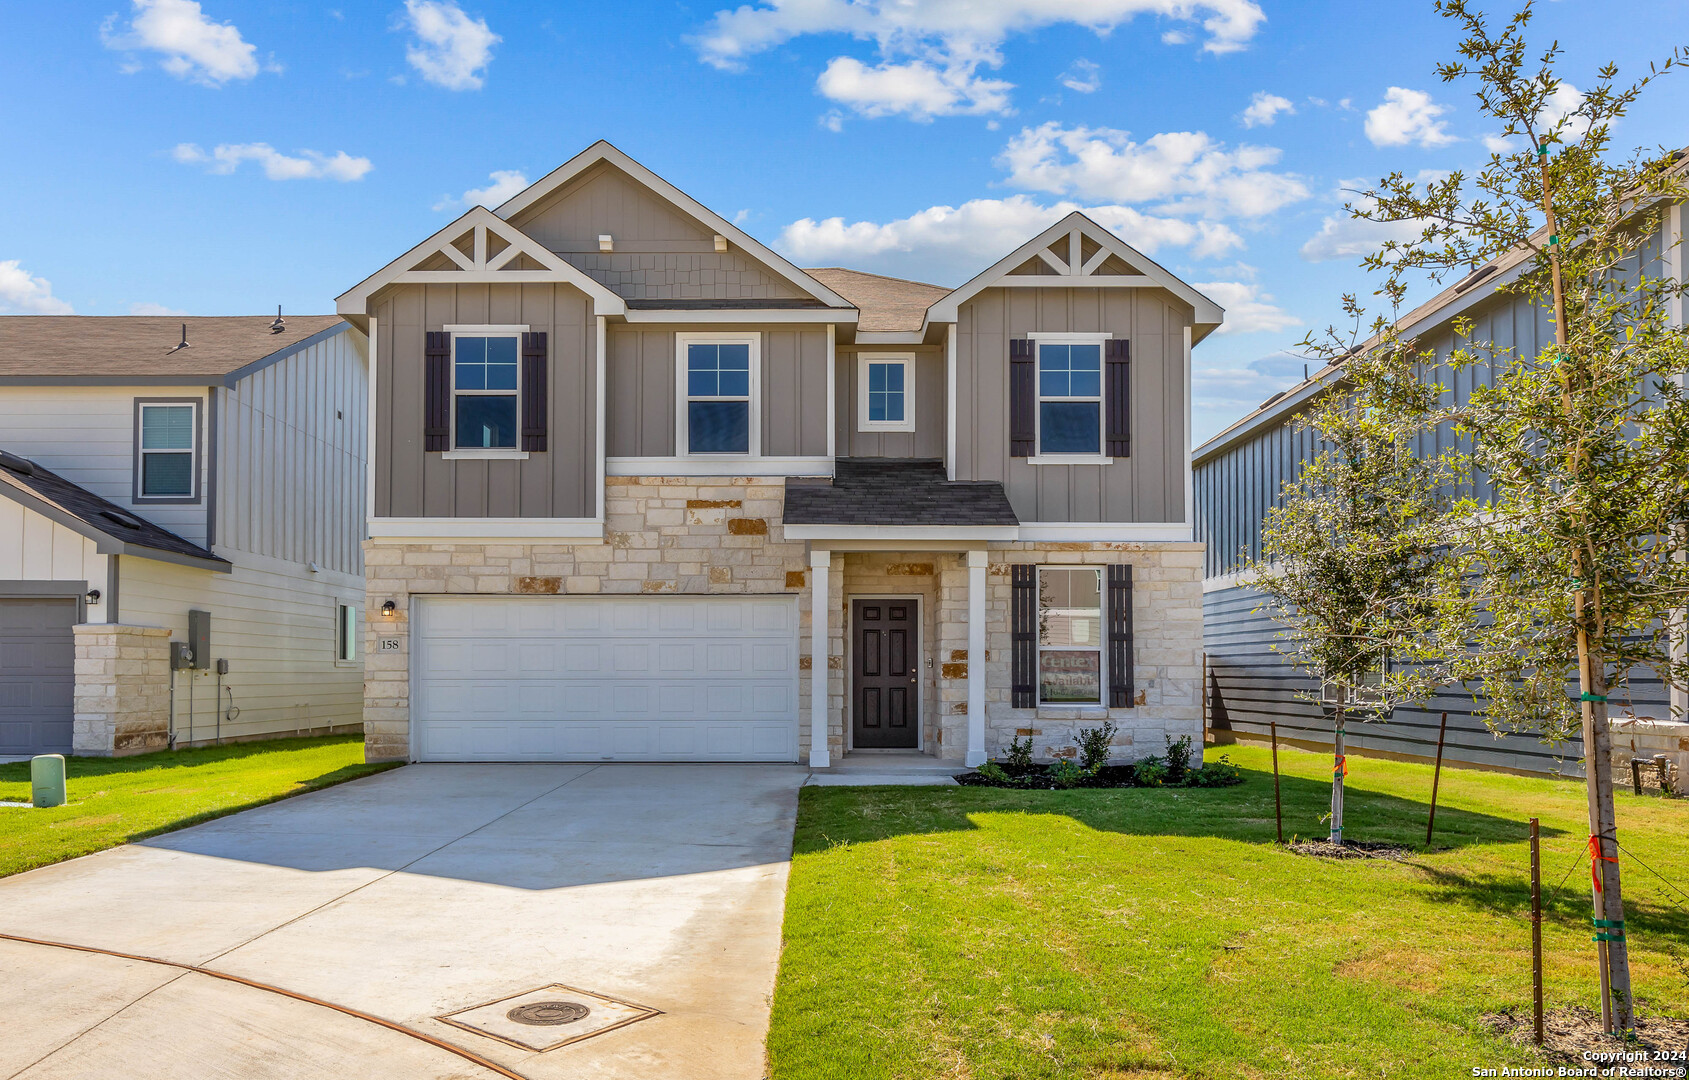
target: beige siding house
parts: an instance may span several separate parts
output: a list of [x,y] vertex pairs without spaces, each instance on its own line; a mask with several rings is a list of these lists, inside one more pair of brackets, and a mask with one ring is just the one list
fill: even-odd
[[1076,730],[1113,720],[1118,757],[1142,756],[1200,728],[1201,546],[1192,539],[1189,450],[1190,351],[1223,317],[1213,302],[1083,215],[1068,216],[956,290],[836,268],[803,271],[608,144],[599,142],[497,209],[474,208],[339,298],[339,313],[369,337],[372,357],[365,721],[368,756],[416,760],[801,761],[824,768],[853,753],[908,753],[977,765],[1023,735],[1045,756],[1070,753]]
[[362,710],[361,620],[368,406],[365,335],[336,316],[199,318],[0,317],[0,756],[55,752],[102,755],[311,731],[356,730]]

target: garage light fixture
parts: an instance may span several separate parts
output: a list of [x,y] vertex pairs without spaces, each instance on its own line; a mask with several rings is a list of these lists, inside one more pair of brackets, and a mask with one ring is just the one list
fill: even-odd
[[88,590],[86,596],[87,602],[91,604],[97,604],[100,600],[102,594],[98,588]]
[[381,613],[384,618],[394,618],[396,611],[396,603],[392,600],[388,600],[382,605]]

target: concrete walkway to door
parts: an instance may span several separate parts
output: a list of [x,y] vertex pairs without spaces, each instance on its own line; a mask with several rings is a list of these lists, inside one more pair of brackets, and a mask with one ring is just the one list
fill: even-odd
[[[415,765],[0,881],[0,933],[58,945],[0,939],[1,1078],[451,1078],[761,1078],[798,792],[807,770],[788,765]],[[462,1029],[436,1018],[553,984],[659,1010],[660,1014],[542,1053]],[[533,1027],[538,1043],[568,1037],[565,1027]],[[466,1050],[482,1063],[416,1037],[418,1033]],[[156,960],[247,980],[237,983]]]

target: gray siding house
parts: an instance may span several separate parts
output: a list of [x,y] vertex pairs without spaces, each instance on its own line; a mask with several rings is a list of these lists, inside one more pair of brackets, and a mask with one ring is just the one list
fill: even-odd
[[[1267,598],[1253,587],[1251,565],[1262,558],[1262,523],[1284,488],[1318,452],[1313,433],[1296,430],[1295,420],[1313,398],[1343,383],[1341,365],[1324,369],[1267,402],[1195,449],[1194,478],[1198,538],[1206,544],[1204,579],[1204,635],[1211,727],[1262,738],[1276,721],[1280,738],[1309,747],[1330,747],[1333,723],[1312,697],[1319,688],[1272,648],[1282,632]],[[1549,745],[1530,735],[1493,735],[1483,721],[1483,702],[1464,692],[1449,692],[1413,707],[1398,708],[1387,723],[1350,724],[1346,740],[1357,751],[1417,758],[1434,756],[1442,712],[1448,712],[1447,757],[1502,769],[1552,773],[1581,771],[1581,740]],[[1444,358],[1454,349],[1454,322],[1459,316],[1473,320],[1473,337],[1533,356],[1554,339],[1547,311],[1523,298],[1496,292],[1497,285],[1513,280],[1523,267],[1523,255],[1512,255],[1476,269],[1404,317],[1402,333]],[[1689,725],[1681,724],[1686,704],[1657,679],[1638,671],[1613,692],[1614,747],[1621,755],[1669,752],[1678,757],[1680,769],[1689,769]],[[1672,206],[1665,215],[1665,234],[1654,233],[1639,254],[1655,274],[1685,281],[1681,206]],[[1429,372],[1459,402],[1491,377],[1482,367],[1458,372],[1441,365]],[[1472,493],[1481,500],[1488,490],[1482,476],[1475,478]],[[1446,447],[1454,434],[1436,433]],[[1684,322],[1680,299],[1673,319]]]
[[[363,588],[362,549],[367,402],[365,336],[336,316],[208,318],[11,316],[0,318],[0,754],[126,754],[224,739],[355,729],[361,720],[362,663],[357,651]],[[192,647],[197,655],[172,665],[172,644]]]
[[339,297],[339,313],[369,336],[372,360],[365,719],[368,756],[416,760],[805,761],[820,767],[857,752],[905,752],[976,764],[1020,734],[1050,755],[1068,752],[1076,729],[1113,719],[1121,757],[1162,751],[1164,738],[1200,732],[1201,546],[1193,537],[1189,452],[1190,352],[1222,319],[1214,303],[1082,214],[1067,217],[955,290],[837,268],[801,270],[607,143],[599,142],[496,209],[474,208]]

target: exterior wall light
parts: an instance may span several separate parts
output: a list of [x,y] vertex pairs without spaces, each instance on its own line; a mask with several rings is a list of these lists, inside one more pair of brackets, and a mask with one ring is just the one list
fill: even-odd
[[96,588],[88,591],[86,595],[87,602],[91,604],[98,604],[102,595],[100,590]]
[[381,609],[382,618],[391,618],[395,617],[396,611],[396,603],[392,600],[387,600],[383,605]]

